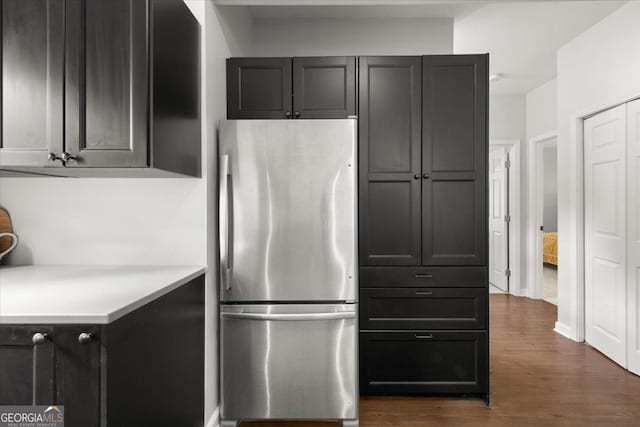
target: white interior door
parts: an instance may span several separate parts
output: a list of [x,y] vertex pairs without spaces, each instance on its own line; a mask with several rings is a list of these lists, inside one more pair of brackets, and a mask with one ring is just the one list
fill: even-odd
[[627,285],[628,289],[627,298],[628,319],[627,323],[628,351],[628,369],[636,374],[640,375],[640,99],[627,104],[627,186],[627,224],[628,228],[627,257],[628,266]]
[[585,337],[587,342],[620,365],[627,367],[626,354],[626,226],[625,222],[626,212],[626,155],[626,106],[623,105],[603,112],[584,121],[584,135],[585,219]]
[[506,220],[508,212],[508,170],[505,165],[508,159],[507,147],[500,147],[492,148],[489,155],[489,178],[490,186],[489,195],[490,199],[489,216],[489,229],[490,239],[489,248],[490,252],[489,263],[490,268],[489,277],[490,283],[496,287],[506,292],[508,291],[508,278],[506,272],[508,269],[508,224]]

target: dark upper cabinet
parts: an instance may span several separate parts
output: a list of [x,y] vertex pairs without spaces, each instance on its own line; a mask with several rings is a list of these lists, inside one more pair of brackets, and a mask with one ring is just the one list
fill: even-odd
[[487,127],[488,55],[447,55],[443,56],[424,56],[423,61],[423,72],[422,169],[427,178],[423,179],[422,196],[423,233],[422,254],[424,265],[484,265],[487,261],[487,237],[488,229],[486,192],[487,180]]
[[421,265],[421,57],[360,57],[359,64],[359,255],[360,265]]
[[355,83],[356,61],[354,57],[295,57],[293,61],[293,87],[294,117],[307,119],[320,118],[344,118],[356,114],[355,107]]
[[346,118],[356,113],[355,102],[356,93],[355,88],[356,61],[354,57],[306,57],[304,58],[228,58],[227,63],[227,118],[232,119],[290,119],[294,118],[325,119]]
[[200,25],[182,0],[2,0],[2,138],[0,152],[0,167],[3,171],[64,176],[142,176],[201,175],[200,74]]
[[147,112],[148,82],[147,23],[148,3],[144,1],[120,0],[66,0],[67,26],[65,92],[66,97],[65,120],[65,149],[78,159],[67,162],[70,167],[104,166],[115,167],[147,167]]
[[283,119],[292,117],[292,64],[290,58],[229,58],[227,62],[227,114],[229,119]]
[[53,402],[55,395],[55,351],[54,344],[51,338],[54,328],[35,325],[18,325],[0,327],[0,405],[45,405]]
[[1,0],[0,5],[0,25],[2,38],[1,55],[1,71],[0,96],[2,100],[0,119],[0,166],[17,164],[29,166],[45,166],[49,163],[48,158],[49,153],[62,153],[63,142],[64,34],[64,0]]

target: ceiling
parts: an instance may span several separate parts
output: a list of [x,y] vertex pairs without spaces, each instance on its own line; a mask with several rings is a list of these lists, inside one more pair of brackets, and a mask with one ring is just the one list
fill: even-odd
[[626,2],[619,1],[582,1],[568,2],[550,2],[494,3],[486,5],[454,23],[454,53],[490,52],[490,69],[492,74],[503,74],[502,78],[491,83],[491,93],[521,94],[528,92],[555,77],[557,68],[556,53],[558,48],[565,44],[605,17]]
[[257,19],[311,19],[315,18],[334,19],[360,19],[383,18],[453,18],[458,19],[480,9],[486,3],[478,1],[470,3],[428,4],[416,5],[412,4],[406,5],[369,5],[365,6],[351,5],[338,6],[334,5],[314,6],[281,6],[249,6],[249,10],[252,16]]

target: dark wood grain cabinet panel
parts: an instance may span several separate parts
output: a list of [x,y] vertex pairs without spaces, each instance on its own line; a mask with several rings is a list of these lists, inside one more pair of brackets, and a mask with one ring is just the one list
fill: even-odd
[[283,119],[292,117],[292,65],[291,58],[229,58],[227,62],[227,115],[229,119]]
[[360,390],[366,394],[423,394],[427,393],[448,394],[477,394],[486,392],[488,379],[487,363],[488,359],[486,332],[456,331],[424,331],[405,332],[373,332],[365,331],[360,333]]
[[419,57],[359,57],[359,209],[360,265],[416,265],[421,263],[421,197],[420,160],[421,146],[420,131],[421,109],[421,61]]
[[422,191],[422,214],[423,218],[422,261],[423,265],[484,265],[487,261],[487,237],[488,229],[486,192],[487,180],[487,117],[488,55],[449,55],[445,56],[424,56],[423,61],[423,132],[422,169],[428,178],[423,180]]
[[363,288],[360,292],[360,327],[364,329],[378,330],[385,329],[485,329],[487,322],[486,315],[487,293],[485,288],[443,288],[423,287],[421,288],[377,288],[371,289]]
[[[0,326],[0,405],[20,405],[51,404],[55,396],[55,350],[53,341],[49,338],[53,333],[53,328],[49,326],[27,325]],[[44,341],[35,345],[33,339],[38,332],[45,337]]]
[[[56,398],[55,403],[66,407],[65,416],[65,425],[81,427],[101,427],[100,402],[102,379],[102,368],[103,350],[106,350],[102,341],[103,335],[103,328],[96,325],[61,325],[56,327],[55,341],[56,347]],[[90,334],[91,338],[85,342],[79,342],[80,334]]]
[[148,137],[147,125],[148,107],[148,51],[147,47],[148,25],[148,3],[134,0],[66,0],[67,33],[66,54],[66,83],[65,150],[78,159],[67,162],[67,167],[144,167],[148,165],[147,155]]
[[60,162],[49,162],[48,157],[49,153],[60,153],[63,147],[64,65],[64,0],[1,0],[0,5],[0,25],[2,38],[1,53],[1,73],[0,96],[2,100],[0,119],[0,166],[18,164],[33,166],[57,167],[61,166]]
[[294,117],[308,119],[318,118],[329,119],[340,119],[356,114],[355,104],[356,92],[355,84],[356,62],[355,57],[295,57],[293,61],[293,87]]

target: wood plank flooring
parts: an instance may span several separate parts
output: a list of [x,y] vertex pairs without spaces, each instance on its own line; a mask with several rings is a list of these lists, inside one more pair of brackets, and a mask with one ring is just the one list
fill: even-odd
[[[360,426],[632,426],[640,426],[640,378],[626,371],[589,346],[573,342],[553,332],[553,327],[556,320],[556,307],[544,301],[513,297],[508,295],[490,295],[491,406],[487,408],[480,400],[428,397],[362,397],[360,404]],[[250,422],[242,425],[254,427],[297,426],[336,426],[336,423],[303,423]]]

